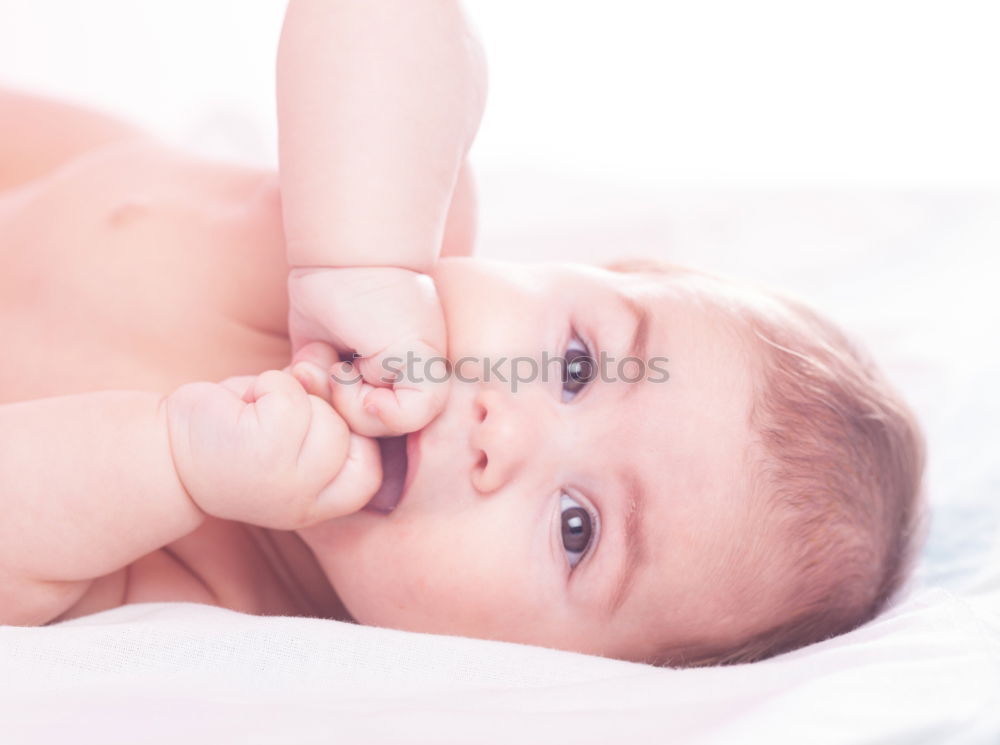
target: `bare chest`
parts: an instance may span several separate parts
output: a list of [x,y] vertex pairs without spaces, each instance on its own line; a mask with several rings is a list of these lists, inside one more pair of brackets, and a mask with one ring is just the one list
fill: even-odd
[[5,362],[0,368],[0,402],[108,388],[130,388],[165,392],[190,380],[212,380],[287,365],[288,344],[284,329],[287,300],[280,209],[272,179],[260,172],[180,162],[155,147],[87,155],[44,181],[0,198],[7,202],[0,206],[0,340],[5,346]]
[[[86,156],[39,183],[0,195],[0,338],[4,351],[0,372],[0,403],[96,390],[120,388],[167,392],[191,380],[215,380],[284,366],[288,363],[286,269],[278,199],[273,179],[258,171],[186,161],[155,146],[136,145]],[[62,620],[133,602],[172,601],[206,602],[252,613],[301,614],[311,612],[295,581],[245,526],[210,519],[196,532],[92,583]]]

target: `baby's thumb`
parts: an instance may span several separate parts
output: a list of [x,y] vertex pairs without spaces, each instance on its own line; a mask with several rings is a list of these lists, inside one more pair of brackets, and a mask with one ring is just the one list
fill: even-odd
[[331,395],[328,371],[339,361],[339,357],[333,347],[323,342],[312,342],[305,345],[294,354],[288,370],[305,389],[310,394],[315,395],[326,401],[330,400]]

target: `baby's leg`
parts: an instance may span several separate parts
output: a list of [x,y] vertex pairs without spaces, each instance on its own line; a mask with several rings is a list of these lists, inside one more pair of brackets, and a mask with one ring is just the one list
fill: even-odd
[[0,120],[3,124],[3,135],[0,139],[0,192],[43,176],[64,163],[88,151],[123,140],[150,137],[140,129],[115,118],[70,104],[6,89],[0,89]]

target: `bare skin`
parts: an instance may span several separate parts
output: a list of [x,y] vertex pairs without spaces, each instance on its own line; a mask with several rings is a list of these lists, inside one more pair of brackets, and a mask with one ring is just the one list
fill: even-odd
[[[220,379],[286,367],[291,353],[287,330],[287,267],[276,173],[197,160],[167,148],[125,124],[88,111],[32,97],[0,92],[0,109],[17,130],[10,153],[0,153],[0,233],[4,271],[0,276],[0,338],[7,362],[0,368],[0,404],[117,388],[165,394],[186,382]],[[111,573],[73,582],[71,606],[46,621],[67,619],[134,602],[190,600],[252,613],[317,616],[351,620],[311,552],[295,532],[271,530],[208,517],[193,532]],[[444,254],[467,253],[473,235],[471,182],[464,172],[449,215]]]
[[[750,588],[759,607],[748,608],[736,572],[751,524],[743,479],[752,388],[743,342],[713,320],[693,294],[698,286],[568,264],[524,266],[467,258],[440,260],[431,271],[447,317],[449,355],[483,361],[546,351],[568,357],[572,348],[624,358],[670,357],[670,386],[536,379],[517,391],[481,377],[453,385],[444,412],[419,433],[410,487],[388,516],[354,508],[303,528],[250,527],[243,518],[204,517],[179,472],[176,441],[168,442],[156,402],[170,392],[236,377],[274,375],[289,364],[285,253],[274,174],[198,161],[107,121],[120,142],[96,125],[96,149],[68,154],[62,166],[31,169],[26,183],[5,172],[13,187],[0,194],[0,237],[5,271],[0,278],[0,340],[10,361],[0,369],[0,490],[9,515],[0,531],[0,623],[41,624],[143,601],[192,601],[258,614],[309,615],[406,630],[491,638],[640,660],[667,640],[685,646],[736,639],[767,620],[777,582]],[[447,236],[471,235],[471,195],[458,191],[449,214]],[[216,483],[243,479],[243,468],[220,455]],[[567,539],[566,518],[579,519],[586,545]],[[76,137],[92,118],[66,110]],[[271,492],[252,488],[241,493],[252,501]],[[48,105],[21,98],[20,108]],[[463,244],[446,236],[448,252]],[[29,123],[20,141],[32,144]]]

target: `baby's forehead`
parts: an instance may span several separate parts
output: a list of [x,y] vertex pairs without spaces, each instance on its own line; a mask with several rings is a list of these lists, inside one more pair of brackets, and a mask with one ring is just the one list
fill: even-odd
[[534,266],[533,271],[565,278],[595,289],[614,290],[650,304],[651,311],[662,312],[669,304],[690,306],[707,314],[719,313],[723,308],[734,308],[754,294],[749,288],[732,281],[723,279],[681,266],[664,265],[656,271],[623,271],[609,267],[573,262],[544,262]]
[[648,355],[665,358],[669,379],[660,383],[643,382],[616,407],[609,447],[618,468],[635,473],[635,480],[643,484],[647,500],[645,514],[650,550],[650,568],[643,591],[655,598],[698,596],[701,603],[712,593],[740,536],[746,531],[749,519],[750,415],[754,388],[742,344],[705,304],[684,290],[648,288],[641,282],[631,286],[650,314]]

